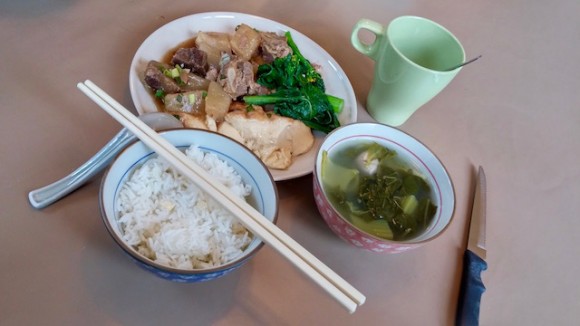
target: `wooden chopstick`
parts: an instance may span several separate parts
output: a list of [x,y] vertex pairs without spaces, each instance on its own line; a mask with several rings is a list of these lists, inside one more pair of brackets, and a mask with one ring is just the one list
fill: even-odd
[[212,197],[223,204],[226,209],[239,218],[242,223],[254,234],[277,251],[320,286],[351,313],[355,311],[358,305],[362,305],[365,301],[365,296],[357,290],[275,225],[263,216],[243,199],[233,196],[226,187],[218,183],[214,183],[211,176],[204,170],[189,159],[180,151],[159,135],[100,88],[89,80],[76,86],[126,128],[153,150],[166,159],[178,170],[207,192]]

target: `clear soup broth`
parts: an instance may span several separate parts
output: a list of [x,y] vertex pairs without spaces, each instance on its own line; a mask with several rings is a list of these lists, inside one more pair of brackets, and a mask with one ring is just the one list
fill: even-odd
[[375,236],[385,239],[399,241],[411,239],[425,231],[430,224],[437,210],[430,186],[417,169],[399,157],[397,152],[372,141],[357,141],[341,143],[330,155],[324,150],[321,165],[321,179],[324,190],[335,209],[359,229]]

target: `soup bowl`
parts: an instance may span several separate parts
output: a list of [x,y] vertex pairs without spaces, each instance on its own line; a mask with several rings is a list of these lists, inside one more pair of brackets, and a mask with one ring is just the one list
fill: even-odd
[[[351,245],[374,252],[398,253],[418,247],[440,236],[450,223],[455,209],[455,196],[452,182],[445,168],[438,158],[422,143],[405,132],[389,126],[377,123],[354,123],[339,128],[329,133],[319,148],[315,163],[313,182],[313,190],[317,207],[322,217],[331,230],[339,237]],[[362,142],[374,142],[390,150],[394,150],[399,160],[414,171],[425,180],[431,189],[430,193],[431,201],[436,207],[435,213],[426,228],[409,238],[402,240],[389,240],[369,233],[354,225],[347,216],[343,215],[331,201],[322,181],[322,166],[323,156],[331,157],[346,145]]]
[[[141,142],[137,141],[128,147],[117,156],[103,177],[100,190],[100,206],[102,218],[107,230],[115,242],[127,255],[137,265],[161,278],[178,282],[199,282],[212,280],[223,276],[237,269],[250,260],[260,249],[263,245],[262,241],[255,237],[251,241],[236,258],[217,266],[197,269],[171,267],[166,263],[155,261],[144,255],[125,240],[123,225],[119,222],[120,210],[120,193],[125,183],[135,170],[157,154]],[[266,166],[250,151],[246,147],[227,137],[210,131],[191,129],[174,129],[158,133],[173,145],[182,150],[194,145],[202,152],[215,154],[220,160],[225,162],[238,173],[244,183],[251,187],[251,192],[245,199],[263,215],[272,222],[276,224],[278,211],[278,197],[276,185]],[[135,219],[143,217],[138,214]]]

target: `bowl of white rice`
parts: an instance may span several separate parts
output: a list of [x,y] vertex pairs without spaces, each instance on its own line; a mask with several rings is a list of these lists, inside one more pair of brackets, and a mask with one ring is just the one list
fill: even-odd
[[[100,207],[105,226],[114,240],[137,265],[165,279],[180,282],[197,282],[211,280],[222,276],[242,266],[263,246],[263,242],[252,234],[239,220],[192,181],[182,175],[170,164],[138,140],[117,156],[103,177],[100,193]],[[185,153],[187,157],[200,166],[217,181],[230,190],[232,194],[245,200],[269,220],[276,224],[278,209],[278,196],[275,183],[267,168],[260,159],[242,145],[227,137],[210,131],[191,129],[177,129],[160,132],[163,137]]]

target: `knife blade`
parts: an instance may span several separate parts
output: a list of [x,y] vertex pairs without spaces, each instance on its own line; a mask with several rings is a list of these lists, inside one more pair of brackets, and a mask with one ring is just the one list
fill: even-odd
[[463,271],[456,318],[456,325],[467,325],[465,326],[479,325],[479,314],[481,297],[485,289],[481,276],[482,271],[487,270],[486,255],[486,245],[485,241],[486,229],[486,178],[483,168],[479,167],[477,176],[472,208],[472,212],[469,225],[468,244],[463,258]]

